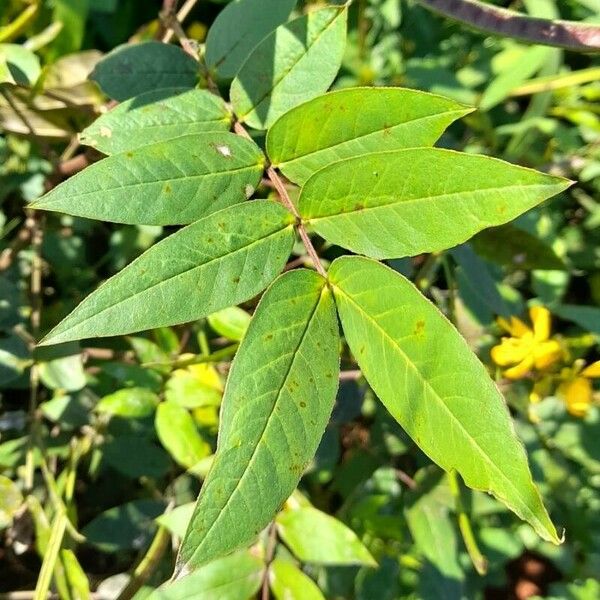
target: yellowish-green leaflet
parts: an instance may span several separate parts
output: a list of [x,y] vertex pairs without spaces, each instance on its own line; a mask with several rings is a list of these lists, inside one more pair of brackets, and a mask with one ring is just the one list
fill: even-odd
[[334,163],[314,174],[306,183],[299,198],[298,205],[301,216],[320,235],[330,242],[374,258],[395,258],[442,250],[464,242],[483,228],[506,223],[546,199],[566,189],[571,184],[568,180],[510,164],[497,159],[432,148],[415,148],[362,155]]
[[240,202],[251,196],[260,179],[264,166],[264,157],[259,147],[253,142],[229,132],[206,132],[159,142],[110,156],[90,166],[80,173],[64,182],[32,204],[31,208],[61,212],[82,217],[128,224],[171,225],[190,223],[208,214]]
[[333,81],[340,67],[346,39],[347,9],[338,7],[330,7],[313,11],[302,17],[281,25],[258,44],[240,70],[232,84],[230,94],[233,109],[240,121],[258,129],[266,129],[280,116],[292,108],[325,92]]
[[181,548],[176,567],[177,578],[205,563],[250,543],[271,520],[295,488],[306,466],[313,457],[329,419],[338,386],[339,360],[338,328],[332,294],[321,275],[302,269],[289,272],[278,278],[263,296],[232,364],[223,399],[217,451],[213,465],[203,485],[194,514]]
[[450,99],[420,91],[400,88],[368,88],[362,87],[334,91],[318,97],[295,108],[283,115],[270,127],[267,137],[267,153],[272,164],[277,167],[292,181],[301,185],[316,171],[336,161],[372,152],[432,145],[452,122],[474,110]]
[[205,90],[181,88],[165,88],[144,93],[119,104],[114,108],[97,119],[80,134],[80,142],[93,147],[105,154],[109,155],[181,136],[210,131],[226,131],[230,128],[232,116],[224,101],[217,96]]
[[45,337],[42,344],[54,344],[77,339],[118,335],[196,320],[223,308],[244,302],[262,291],[282,270],[290,254],[294,238],[293,216],[273,201],[258,200],[234,206],[212,214],[182,229],[158,243],[90,295]]
[[328,272],[346,339],[367,381],[392,415],[426,454],[446,471],[456,470],[470,487],[491,493],[532,526],[541,537],[555,543],[560,541],[533,482],[524,449],[516,434],[504,400],[483,366],[451,323],[404,277],[376,261],[359,257],[346,257],[335,260]]

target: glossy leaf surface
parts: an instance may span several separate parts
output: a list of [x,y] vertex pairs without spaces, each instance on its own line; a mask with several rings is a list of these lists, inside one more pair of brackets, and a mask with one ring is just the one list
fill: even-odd
[[281,271],[291,251],[294,237],[292,216],[279,205],[269,201],[255,201],[242,204],[210,215],[182,229],[154,246],[90,295],[44,339],[43,344],[53,344],[75,339],[117,335],[195,320],[221,309],[247,300],[262,291]]
[[131,224],[162,225],[191,223],[207,214],[243,201],[253,193],[263,170],[264,158],[259,148],[252,142],[228,132],[207,132],[156,143],[108,157],[61,184],[32,204],[32,208],[61,212],[93,219]]
[[333,162],[367,153],[423,146],[432,146],[449,124],[473,110],[452,100],[439,96],[409,89],[395,88],[354,88],[336,91],[320,96],[293,109],[278,119],[269,130],[267,137],[267,152],[272,163],[277,167],[292,181],[302,184],[315,172]]
[[250,543],[275,515],[282,504],[294,490],[305,468],[314,455],[328,421],[336,395],[339,365],[338,330],[332,296],[323,278],[311,271],[295,270],[280,276],[263,296],[232,365],[223,400],[217,454],[212,468],[202,488],[195,513],[181,548],[176,571],[182,575],[204,563]]
[[482,229],[505,223],[569,186],[568,180],[547,175],[488,157],[432,148],[417,148],[364,155],[332,164],[313,175],[304,186],[299,201],[299,213],[309,222],[316,232],[330,242],[374,258],[395,258],[442,250],[463,242]]
[[231,86],[231,100],[235,113],[241,121],[256,129],[266,129],[281,115],[297,105],[326,91],[333,81],[339,69],[345,45],[347,10],[342,8],[331,7],[313,11],[307,15],[280,26],[259,43],[239,72]]
[[523,446],[517,437],[503,398],[482,365],[453,326],[409,281],[389,268],[371,260],[357,257],[347,257],[335,260],[329,272],[345,336],[352,351],[370,385],[392,415],[426,454],[446,471],[457,470],[469,487],[490,492],[531,525],[545,539],[557,543],[559,539],[532,480]]
[[208,91],[184,88],[165,88],[150,91],[120,103],[114,108],[97,119],[79,135],[81,143],[91,146],[103,153],[109,155],[185,135],[214,131],[227,131],[231,123],[231,116],[223,100]]

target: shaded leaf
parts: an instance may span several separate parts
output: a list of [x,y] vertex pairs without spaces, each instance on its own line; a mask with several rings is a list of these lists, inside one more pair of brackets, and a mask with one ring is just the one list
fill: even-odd
[[277,517],[276,521],[279,534],[286,544],[302,562],[310,562],[328,565],[361,565],[376,566],[376,562],[367,549],[352,530],[343,523],[331,516],[312,507],[303,507],[296,509],[283,511]]
[[253,142],[228,132],[206,132],[155,143],[130,151],[113,155],[90,166],[80,173],[64,182],[30,205],[32,208],[61,212],[83,217],[121,223],[155,225],[188,224],[209,213],[228,207],[249,197],[260,179],[264,165],[264,158],[259,148]]
[[150,91],[125,101],[98,118],[80,134],[80,142],[93,147],[107,155],[135,149],[152,143],[192,134],[216,131],[226,131],[230,128],[231,116],[223,100],[205,90],[181,88],[164,88]]
[[314,455],[331,413],[338,383],[338,331],[332,297],[323,278],[310,270],[294,270],[279,277],[263,296],[233,362],[223,400],[217,453],[212,467],[202,488],[193,518],[181,548],[176,570],[182,576],[202,564],[250,543],[275,515],[281,505],[293,491],[307,465]]
[[329,242],[375,258],[395,258],[442,250],[462,243],[483,228],[504,223],[570,186],[568,180],[547,175],[484,156],[464,154],[442,149],[418,148],[369,154],[337,162],[319,171],[306,182],[299,200],[299,212],[315,231]]
[[171,464],[168,458],[162,449],[144,438],[131,436],[120,436],[102,446],[102,453],[104,461],[114,469],[127,477],[136,478],[144,476],[154,478],[159,478],[167,472]]
[[552,312],[563,319],[571,321],[586,330],[596,334],[600,335],[600,307],[573,305],[564,304],[552,307]]
[[163,88],[178,87],[193,88],[198,78],[198,63],[178,46],[152,41],[147,41],[142,43],[119,46],[106,55],[95,67],[90,78],[98,83],[103,92],[114,100],[123,101],[146,92]]
[[446,471],[457,470],[469,487],[490,492],[531,525],[543,539],[558,543],[559,539],[532,480],[523,446],[516,436],[510,416],[502,397],[483,366],[460,335],[432,304],[406,279],[392,270],[372,260],[356,257],[344,257],[333,262],[330,274],[337,306],[347,341],[364,375],[387,409],[425,453]]
[[267,137],[267,152],[273,165],[278,168],[292,181],[302,184],[317,170],[339,160],[374,152],[432,145],[449,124],[473,110],[450,99],[416,90],[397,88],[355,88],[335,91],[322,95],[291,110],[278,119],[270,128]]
[[230,3],[218,14],[207,35],[205,59],[208,67],[217,73],[219,77],[227,79],[235,76],[254,48],[262,39],[279,25],[286,21],[298,0],[237,0]]
[[232,105],[239,120],[257,129],[266,129],[280,116],[295,106],[326,91],[333,81],[339,69],[345,45],[347,12],[345,8],[332,7],[313,11],[306,15],[280,26],[257,45],[233,81],[230,93]]
[[254,201],[229,208],[210,215],[182,229],[154,246],[85,299],[79,306],[48,334],[42,344],[52,344],[75,339],[116,335],[195,320],[222,308],[245,301],[259,293],[282,269],[291,251],[293,240],[293,216],[279,205],[270,201]]

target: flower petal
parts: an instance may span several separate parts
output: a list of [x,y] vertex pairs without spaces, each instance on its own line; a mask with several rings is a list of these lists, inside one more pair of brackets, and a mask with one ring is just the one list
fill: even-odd
[[578,377],[560,385],[558,391],[565,401],[568,412],[574,416],[579,417],[585,416],[592,402],[592,388],[590,380],[583,377]]
[[523,361],[530,352],[530,348],[529,344],[525,344],[521,340],[513,338],[503,338],[500,344],[493,347],[490,352],[493,361],[500,366],[507,366]]
[[534,336],[536,341],[542,342],[549,339],[551,330],[551,314],[545,307],[539,306],[532,306],[529,311],[530,316],[533,326]]
[[562,348],[558,341],[554,340],[550,340],[550,341],[539,343],[535,345],[533,350],[535,366],[537,370],[542,370],[546,369],[562,358]]
[[503,372],[506,377],[514,380],[523,378],[528,375],[533,365],[533,359],[531,356],[527,356],[524,360],[517,365]]
[[600,378],[600,361],[596,361],[585,368],[581,373],[582,377],[593,378]]

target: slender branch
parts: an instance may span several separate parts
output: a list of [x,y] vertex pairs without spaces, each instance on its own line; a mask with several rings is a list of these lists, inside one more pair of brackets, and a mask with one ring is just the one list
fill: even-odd
[[[176,17],[178,22],[182,23],[191,11],[196,4],[197,0],[186,0],[186,1],[181,8],[177,13]],[[175,32],[170,27],[166,32],[162,38],[162,42],[168,43],[170,42]]]
[[579,52],[600,52],[600,26],[570,21],[545,19],[527,16],[513,11],[482,3],[477,0],[417,0],[425,7],[444,16],[461,22],[474,28],[491,34],[515,38],[528,43],[549,45]]
[[269,578],[270,566],[273,560],[277,539],[277,530],[275,522],[272,522],[269,529],[267,546],[265,558],[266,567],[265,570],[262,583],[261,600],[269,600]]

